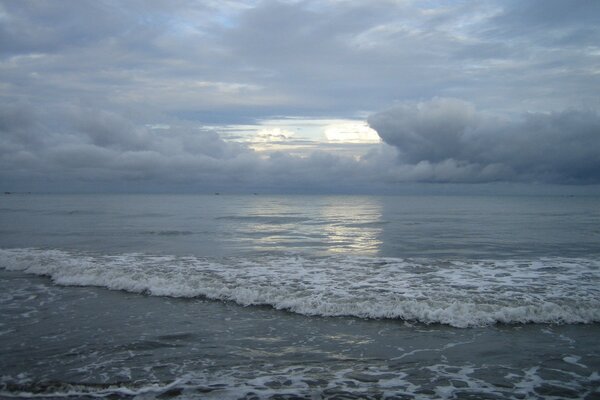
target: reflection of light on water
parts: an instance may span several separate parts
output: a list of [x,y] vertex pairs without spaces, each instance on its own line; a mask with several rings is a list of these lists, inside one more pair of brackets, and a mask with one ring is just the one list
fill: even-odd
[[298,196],[288,198],[276,197],[256,198],[246,203],[238,218],[233,221],[234,237],[236,242],[260,251],[300,251],[309,249],[313,252],[343,252],[376,253],[381,245],[382,227],[381,204],[375,198],[334,196],[329,197],[311,196]]
[[382,244],[380,239],[382,231],[381,208],[379,203],[367,198],[351,198],[351,201],[341,201],[337,204],[332,204],[322,209],[322,214],[324,219],[330,222],[323,226],[328,246],[328,251],[333,252],[355,251],[372,253],[377,251]]

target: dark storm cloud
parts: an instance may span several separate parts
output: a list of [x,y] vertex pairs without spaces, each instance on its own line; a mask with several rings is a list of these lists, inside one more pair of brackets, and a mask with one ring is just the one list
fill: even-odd
[[559,183],[600,183],[600,116],[597,112],[576,110],[548,113],[530,113],[522,115],[517,119],[506,119],[477,111],[472,104],[454,99],[435,99],[429,102],[405,104],[373,115],[369,118],[369,125],[375,129],[383,140],[398,150],[398,180],[413,180],[453,182],[471,182],[497,180],[512,181],[535,181]]

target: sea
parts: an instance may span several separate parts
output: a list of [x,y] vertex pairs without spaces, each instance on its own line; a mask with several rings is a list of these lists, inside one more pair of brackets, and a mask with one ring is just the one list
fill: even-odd
[[0,398],[105,399],[600,399],[600,198],[580,196],[359,195],[180,195],[160,194],[70,195],[6,194],[0,196]]

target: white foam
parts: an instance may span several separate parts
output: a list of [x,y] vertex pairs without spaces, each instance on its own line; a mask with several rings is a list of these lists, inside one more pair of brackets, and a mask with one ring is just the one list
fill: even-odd
[[[0,376],[0,398],[69,398],[90,397],[101,398],[114,397],[200,399],[236,399],[249,397],[263,399],[278,397],[309,398],[317,399],[354,397],[371,398],[407,397],[417,399],[428,399],[433,397],[443,399],[468,398],[502,398],[506,399],[543,398],[557,399],[576,396],[581,399],[590,393],[590,385],[599,380],[596,372],[591,375],[572,373],[567,381],[544,378],[548,371],[538,366],[529,366],[522,369],[512,369],[503,377],[499,377],[487,366],[435,364],[421,366],[417,372],[406,366],[400,370],[384,364],[351,364],[345,363],[336,364],[275,366],[267,364],[257,368],[239,366],[216,371],[200,370],[181,376],[170,382],[143,382],[120,384],[84,384],[56,383],[50,386],[35,382],[22,373],[16,377]],[[559,391],[554,396],[540,394],[540,390],[549,387]]]
[[[164,385],[158,384],[151,384],[144,386],[132,388],[126,386],[112,385],[105,385],[105,388],[99,388],[92,386],[87,386],[84,384],[64,384],[55,388],[50,388],[47,392],[41,391],[14,390],[10,391],[0,389],[0,396],[7,398],[71,398],[92,397],[97,398],[116,397],[134,397],[155,398],[159,395],[179,386],[183,382],[179,379]],[[10,380],[6,376],[1,380]],[[27,385],[21,384],[26,389]]]
[[563,357],[563,361],[564,361],[573,365],[580,366],[578,367],[584,368],[588,368],[587,366],[579,362],[581,358],[582,357],[574,355],[571,355]]
[[588,323],[600,321],[600,260],[552,258],[528,260],[449,261],[354,257],[307,258],[298,256],[276,257],[209,259],[194,257],[158,256],[142,254],[96,255],[55,250],[19,249],[0,249],[0,267],[48,276],[59,285],[94,286],[158,296],[198,297],[235,302],[244,306],[265,305],[306,315],[331,316],[353,316],[363,318],[394,318],[425,323],[441,323],[459,327],[483,326],[498,323]]

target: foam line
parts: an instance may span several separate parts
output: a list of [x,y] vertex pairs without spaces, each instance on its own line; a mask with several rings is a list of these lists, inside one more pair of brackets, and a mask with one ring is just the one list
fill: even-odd
[[385,318],[444,324],[460,327],[484,326],[499,323],[590,323],[600,321],[600,260],[553,258],[530,260],[487,260],[483,261],[417,260],[365,257],[340,257],[309,258],[300,256],[217,259],[139,254],[101,255],[55,250],[23,249],[0,249],[0,266],[6,269],[48,276],[57,284],[72,286],[96,286],[155,296],[198,297],[235,302],[243,306],[264,305],[310,316],[352,316],[362,318]]

